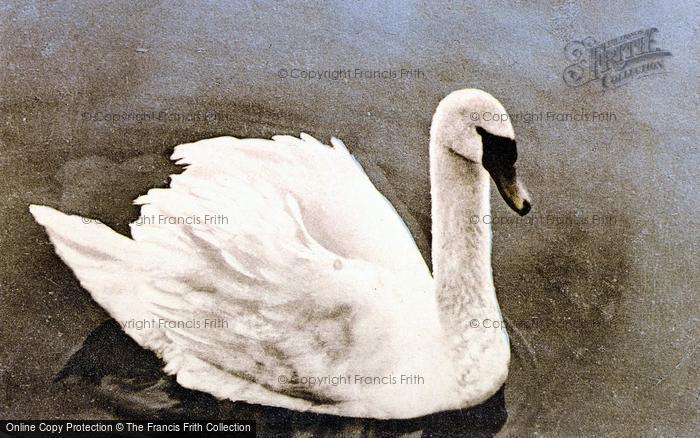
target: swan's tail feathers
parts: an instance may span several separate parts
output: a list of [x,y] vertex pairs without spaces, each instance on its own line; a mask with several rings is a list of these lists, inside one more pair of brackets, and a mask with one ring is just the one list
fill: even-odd
[[117,233],[105,225],[93,220],[77,216],[68,215],[46,206],[30,205],[30,211],[36,221],[45,228],[57,254],[72,270],[84,288],[88,290],[94,299],[118,321],[147,317],[147,315],[135,315],[134,309],[141,307],[134,303],[138,298],[138,284],[139,271],[134,264],[142,257],[137,257],[136,242]]

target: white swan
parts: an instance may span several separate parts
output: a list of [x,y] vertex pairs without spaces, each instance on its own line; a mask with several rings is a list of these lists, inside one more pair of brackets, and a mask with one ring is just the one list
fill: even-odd
[[134,202],[142,205],[140,219],[131,226],[132,240],[103,225],[42,206],[30,206],[33,215],[46,229],[58,253],[97,302],[109,312],[140,345],[157,353],[182,386],[229,399],[335,415],[382,418],[406,418],[479,404],[496,392],[506,379],[510,355],[508,338],[504,330],[482,327],[485,320],[502,321],[491,276],[491,227],[478,219],[489,213],[489,172],[509,205],[523,215],[529,210],[528,195],[515,178],[516,149],[510,122],[472,122],[472,113],[506,113],[500,102],[484,91],[470,89],[453,92],[438,105],[431,128],[430,154],[432,198],[434,278],[430,273],[404,223],[337,138],[328,147],[309,136],[278,136],[270,140],[221,137],[178,146],[171,157],[188,168],[173,178],[169,189],[153,189]]

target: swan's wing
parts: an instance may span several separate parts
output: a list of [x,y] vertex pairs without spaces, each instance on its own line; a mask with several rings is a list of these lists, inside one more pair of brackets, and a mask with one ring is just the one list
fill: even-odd
[[[428,274],[428,269],[406,225],[391,204],[374,186],[365,173],[340,140],[332,139],[333,147],[325,145],[303,133],[301,139],[289,136],[277,136],[270,140],[221,137],[178,146],[172,156],[178,163],[187,165],[187,171],[172,178],[171,188],[177,190],[187,190],[191,187],[207,186],[212,181],[218,182],[224,190],[235,191],[244,188],[253,192],[266,193],[290,193],[298,202],[308,231],[322,246],[339,255],[378,264],[389,269],[409,269]],[[233,221],[239,220],[239,215],[230,214],[229,219]],[[149,198],[145,197],[138,202],[150,203]]]
[[[308,139],[283,138],[274,141],[221,138],[178,147],[173,157],[189,167],[181,174],[173,177],[170,189],[154,189],[136,201],[143,205],[140,219],[132,225],[133,240],[120,236],[103,225],[91,223],[42,207],[32,209],[36,219],[46,227],[59,254],[100,304],[114,316],[137,342],[159,354],[183,385],[225,397],[306,409],[308,403],[337,404],[354,398],[357,385],[309,385],[302,378],[391,368],[393,359],[400,356],[401,342],[376,336],[383,333],[405,336],[405,319],[414,321],[429,315],[431,276],[399,217],[343,149],[330,148]],[[396,313],[400,302],[417,313]]]
[[[220,138],[177,147],[172,157],[188,167],[183,173],[172,178],[171,189],[154,189],[135,202],[143,205],[140,221],[132,225],[132,234],[137,243],[149,243],[164,254],[181,253],[179,262],[162,266],[158,275],[149,274],[150,287],[145,299],[158,319],[196,322],[213,327],[177,327],[166,332],[170,342],[165,356],[173,373],[183,366],[177,360],[189,355],[267,389],[300,398],[317,396],[347,398],[349,388],[315,388],[302,385],[279,384],[278,376],[312,376],[378,366],[370,363],[375,355],[383,360],[392,356],[385,345],[375,344],[373,334],[392,329],[392,321],[371,319],[378,313],[388,316],[407,295],[420,294],[419,301],[425,299],[431,277],[410,234],[390,203],[378,192],[344,146],[336,139],[334,149],[302,134],[302,138],[276,137],[273,141]],[[362,358],[364,364],[352,364],[350,357]],[[412,278],[410,287],[397,285]]]

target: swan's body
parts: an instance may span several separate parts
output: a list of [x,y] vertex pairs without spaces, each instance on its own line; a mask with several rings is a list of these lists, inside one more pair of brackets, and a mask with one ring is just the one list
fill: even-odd
[[[173,157],[188,168],[173,178],[169,189],[153,189],[134,202],[142,205],[140,219],[131,226],[132,240],[104,226],[39,205],[31,208],[36,220],[45,226],[61,258],[72,268],[81,283],[139,344],[157,353],[181,385],[228,399],[338,415],[383,418],[404,418],[475,405],[492,395],[506,379],[510,352],[507,335],[501,329],[469,327],[472,320],[502,321],[490,273],[490,226],[469,218],[489,213],[489,179],[475,145],[481,141],[468,119],[452,123],[463,111],[504,110],[493,97],[477,90],[464,90],[448,96],[437,110],[431,131],[434,279],[403,222],[338,140],[329,147],[303,134],[301,139],[283,136],[269,140],[222,137],[176,147]],[[513,138],[512,126],[506,123],[484,127],[492,135]]]

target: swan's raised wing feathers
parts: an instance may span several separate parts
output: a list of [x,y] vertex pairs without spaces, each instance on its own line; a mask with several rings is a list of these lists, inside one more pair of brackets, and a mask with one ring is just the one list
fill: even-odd
[[[383,368],[372,361],[395,357],[385,346],[374,342],[376,332],[401,332],[390,320],[377,318],[373,308],[390,305],[416,292],[398,283],[399,273],[411,272],[422,288],[431,278],[411,236],[390,204],[380,195],[341,142],[335,140],[333,149],[304,134],[301,139],[283,136],[270,140],[213,139],[176,147],[173,158],[187,167],[182,174],[173,176],[169,189],[153,189],[134,202],[141,205],[141,218],[131,226],[133,240],[120,236],[101,224],[88,223],[44,207],[35,216],[46,227],[60,255],[95,298],[137,342],[161,355],[168,372],[176,374],[183,385],[225,397],[237,392],[240,399],[262,402],[276,394],[309,402],[330,404],[354,398],[356,386],[318,387],[294,383],[293,378]],[[134,319],[152,320],[152,326],[138,328]],[[220,388],[224,376],[230,387]],[[349,358],[361,358],[363,363],[352,363]],[[106,271],[122,275],[103,275]]]
[[[333,147],[327,146],[304,134],[302,139],[290,136],[274,136],[273,140],[251,139],[240,140],[230,137],[221,137],[178,146],[172,157],[178,164],[187,165],[187,171],[172,178],[171,187],[177,189],[183,180],[183,189],[209,191],[213,182],[226,190],[248,190],[254,192],[274,193],[283,189],[294,196],[299,203],[309,232],[326,248],[349,258],[365,260],[392,269],[411,269],[429,275],[427,267],[408,229],[393,207],[375,187],[341,141],[333,138]],[[254,204],[242,204],[248,213],[256,208]]]

